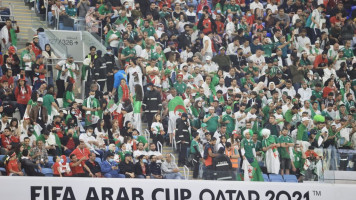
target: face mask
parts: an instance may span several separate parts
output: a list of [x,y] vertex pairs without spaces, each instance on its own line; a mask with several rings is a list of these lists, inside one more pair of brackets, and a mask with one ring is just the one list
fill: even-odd
[[61,158],[60,163],[63,163],[65,161],[62,159]]
[[134,134],[133,139],[137,139],[138,137],[139,136],[135,135]]
[[95,95],[91,95],[88,97],[93,98],[95,97]]
[[158,30],[161,31],[164,29],[162,27],[158,27]]
[[221,12],[221,10],[217,10],[217,13],[220,14]]
[[251,16],[251,13],[250,13],[248,14],[247,15],[247,16]]
[[125,5],[125,9],[128,9],[129,7],[129,5]]
[[147,91],[150,91],[152,89],[148,87],[147,86]]
[[114,159],[110,158],[109,161],[110,162],[114,162]]
[[71,114],[73,114],[73,115],[77,113],[74,111],[72,111]]
[[296,151],[300,152],[302,150],[300,148],[296,148]]
[[143,163],[147,163],[147,159],[143,159]]
[[108,55],[112,55],[112,52],[107,52]]
[[88,132],[87,134],[88,136],[92,136],[92,133]]

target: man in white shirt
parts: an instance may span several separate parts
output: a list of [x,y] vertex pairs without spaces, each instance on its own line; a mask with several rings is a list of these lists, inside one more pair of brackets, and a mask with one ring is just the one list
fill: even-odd
[[257,8],[261,9],[262,11],[263,9],[263,4],[258,1],[260,0],[253,0],[255,1],[250,4],[250,9],[253,14],[255,12],[253,11]]
[[302,87],[298,89],[298,92],[301,96],[300,100],[302,101],[300,102],[303,102],[307,100],[311,100],[310,99],[312,95],[312,91],[311,89],[307,87],[307,83],[305,82],[303,82],[302,85]]
[[231,55],[237,56],[237,50],[239,47],[240,46],[239,41],[237,37],[235,37],[233,42],[229,44],[228,45],[226,52],[227,53],[225,54],[230,56],[230,60],[231,58],[230,54]]
[[149,149],[150,147],[150,149],[147,154],[149,155],[147,156],[152,156],[152,155],[156,156],[157,160],[157,163],[161,163],[163,161],[161,161],[163,158],[162,153],[157,150],[156,149],[156,145],[153,143],[151,143]]
[[248,112],[246,118],[246,122],[250,122],[251,123],[251,127],[253,127],[256,120],[257,120],[257,116],[256,114],[257,108],[255,104],[253,107],[252,105],[250,112]]
[[221,90],[224,95],[227,91],[227,87],[226,89],[225,83],[224,80],[225,82],[224,78],[220,78],[219,80],[219,84],[216,86],[215,87],[216,92],[217,91]]
[[298,52],[302,52],[305,48],[307,43],[311,44],[310,38],[306,36],[307,34],[307,32],[305,28],[303,30],[302,28],[300,35],[297,39]]
[[57,64],[60,66],[61,66],[61,70],[60,79],[66,81],[64,82],[68,81],[68,78],[72,78],[75,82],[76,78],[76,76],[79,75],[79,70],[78,65],[74,63],[74,60],[72,55],[68,55],[67,58],[67,60],[61,61]]
[[32,146],[34,143],[35,141],[36,143],[36,137],[37,136],[33,135],[34,130],[35,131],[33,127],[31,126],[30,126],[27,131],[27,133],[24,133],[20,135],[20,142],[23,143],[25,138],[29,137],[28,138],[30,139],[30,142],[31,148]]
[[253,61],[254,65],[259,67],[260,70],[264,67],[266,63],[265,60],[264,56],[262,54],[262,50],[258,49],[256,50],[256,54],[253,55],[248,58],[252,61]]
[[216,63],[212,61],[212,57],[210,56],[206,56],[206,63],[203,67],[204,71],[205,69],[205,74],[207,75],[211,73],[217,73],[219,67]]
[[246,104],[241,104],[239,110],[240,111],[238,111],[234,114],[235,116],[236,122],[235,129],[238,130],[242,128],[243,126],[244,128],[246,124],[246,120],[247,114],[245,112]]
[[329,60],[333,60],[337,58],[339,49],[339,44],[337,43],[336,42],[333,46],[333,48],[330,48],[327,55]]
[[99,145],[98,141],[95,138],[92,134],[93,134],[93,128],[90,126],[89,126],[86,131],[86,133],[82,133],[79,137],[79,140],[84,142],[85,143],[87,148],[89,148],[90,151],[94,151],[93,152],[101,157],[102,157],[103,153],[103,151],[97,148]]
[[147,156],[148,154],[149,153],[144,150],[144,145],[141,141],[139,144],[138,142],[137,151],[136,149],[133,153],[133,155],[135,162],[137,161],[137,157],[141,155],[143,155]]
[[293,99],[296,94],[296,92],[293,86],[292,87],[292,82],[289,80],[287,80],[286,83],[286,87],[282,89],[282,93],[287,92],[289,97],[290,95]]
[[212,36],[212,33],[209,33],[208,36],[203,33],[205,32],[200,32],[200,37],[203,41],[203,47],[201,51],[201,53],[203,56],[203,62],[205,62],[205,61],[208,56],[212,57],[213,56],[212,45],[211,37],[209,36]]

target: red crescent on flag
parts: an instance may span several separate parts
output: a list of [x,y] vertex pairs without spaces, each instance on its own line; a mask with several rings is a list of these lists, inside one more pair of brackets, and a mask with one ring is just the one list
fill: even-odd
[[174,110],[174,112],[175,114],[177,110],[180,109],[184,111],[185,112],[187,112],[184,106],[182,105],[177,105]]

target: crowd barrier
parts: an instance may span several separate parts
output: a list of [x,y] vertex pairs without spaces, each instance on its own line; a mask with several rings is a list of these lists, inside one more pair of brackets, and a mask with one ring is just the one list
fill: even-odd
[[354,200],[356,193],[355,186],[342,184],[315,184],[277,183],[243,182],[198,181],[166,180],[142,179],[95,179],[95,181],[89,181],[90,178],[65,178],[27,177],[0,177],[0,188],[1,196],[9,197],[6,199],[37,200],[43,200],[47,199],[58,200],[66,199],[95,200],[123,199],[128,200],[217,200],[243,200],[260,200],[264,199],[275,200],[333,200],[337,199],[348,200]]

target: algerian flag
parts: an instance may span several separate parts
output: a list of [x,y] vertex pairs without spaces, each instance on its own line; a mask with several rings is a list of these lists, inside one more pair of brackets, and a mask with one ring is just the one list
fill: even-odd
[[182,113],[187,112],[185,106],[184,107],[184,102],[182,98],[183,97],[177,96],[176,97],[170,100],[168,104],[169,114],[169,116],[176,116],[174,117],[178,118],[180,117]]
[[244,171],[244,181],[262,181],[263,183],[264,179],[262,175],[262,172],[260,168],[256,159],[254,159],[252,163],[248,163],[250,162],[246,159],[245,159],[242,167]]
[[118,106],[119,105],[115,104],[114,99],[112,99],[108,102],[108,106],[107,106],[110,113],[114,112],[118,107]]

